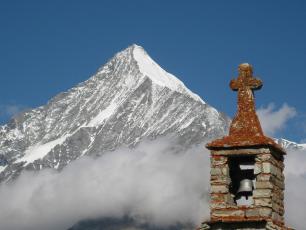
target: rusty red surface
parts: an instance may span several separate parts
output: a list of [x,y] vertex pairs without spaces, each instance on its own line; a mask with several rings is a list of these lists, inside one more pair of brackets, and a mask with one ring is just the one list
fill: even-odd
[[239,65],[238,71],[239,69],[239,75],[237,79],[233,79],[230,83],[230,88],[235,91],[238,91],[238,95],[237,112],[231,124],[230,128],[229,135],[224,137],[220,139],[215,140],[208,144],[207,143],[207,148],[212,149],[217,148],[238,147],[261,146],[265,145],[267,146],[271,146],[278,149],[283,153],[285,153],[283,149],[270,138],[264,135],[258,118],[256,112],[255,105],[254,90],[260,89],[263,85],[261,80],[253,77],[253,70],[251,65],[246,63]]

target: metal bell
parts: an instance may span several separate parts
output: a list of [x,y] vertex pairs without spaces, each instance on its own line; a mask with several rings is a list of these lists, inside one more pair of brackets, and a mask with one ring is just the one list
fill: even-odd
[[237,193],[252,192],[253,190],[253,184],[252,180],[248,179],[244,179],[240,181],[240,185],[238,190]]

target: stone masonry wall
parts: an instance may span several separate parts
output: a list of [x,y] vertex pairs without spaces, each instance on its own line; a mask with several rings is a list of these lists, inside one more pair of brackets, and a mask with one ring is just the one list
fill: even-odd
[[[284,177],[283,172],[284,166],[283,161],[283,157],[269,148],[260,148],[256,149],[216,150],[212,151],[211,158],[211,222],[227,221],[229,222],[260,221],[264,220],[272,222],[281,229],[283,229],[284,223]],[[254,173],[256,177],[255,187],[253,191],[253,204],[248,206],[237,206],[234,201],[234,194],[229,193],[229,186],[231,182],[229,171],[229,157],[235,155],[255,155],[255,160]]]

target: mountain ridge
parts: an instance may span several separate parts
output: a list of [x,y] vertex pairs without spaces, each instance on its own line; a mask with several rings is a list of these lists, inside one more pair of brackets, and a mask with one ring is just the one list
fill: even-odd
[[[134,44],[119,52],[87,80],[78,84],[67,91],[60,93],[49,100],[47,104],[24,112],[15,117],[7,124],[0,126],[0,182],[14,180],[23,170],[40,170],[46,168],[62,169],[71,162],[85,155],[98,156],[108,151],[112,151],[121,146],[133,147],[146,138],[153,139],[160,136],[176,133],[181,139],[182,145],[187,146],[204,142],[227,134],[230,120],[227,116],[219,112],[204,101],[196,94],[192,92],[176,77],[162,69],[146,52],[142,47]],[[306,145],[300,144],[283,139],[274,139],[286,149],[306,149]]]
[[300,144],[283,138],[278,138],[280,139],[274,139],[276,143],[280,144],[284,149],[291,150],[306,150],[306,144]]
[[99,155],[107,151],[111,151],[122,145],[133,147],[144,138],[151,138],[172,133],[177,133],[185,145],[200,143],[204,140],[223,135],[227,131],[229,120],[224,114],[220,113],[201,99],[198,95],[193,93],[179,80],[173,75],[168,73],[149,57],[142,47],[133,44],[123,51],[119,52],[104,65],[90,78],[67,91],[59,94],[49,100],[47,104],[25,112],[14,118],[10,123],[0,127],[0,157],[2,164],[0,171],[0,181],[8,181],[16,177],[24,170],[39,170],[45,168],[54,168],[60,170],[72,161],[84,155]]

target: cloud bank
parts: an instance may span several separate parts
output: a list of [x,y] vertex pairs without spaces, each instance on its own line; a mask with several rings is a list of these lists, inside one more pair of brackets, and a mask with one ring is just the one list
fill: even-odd
[[[59,173],[52,170],[43,170],[39,172],[25,172],[16,180],[12,184],[0,186],[0,201],[1,205],[0,214],[1,229],[10,230],[22,229],[27,230],[56,230],[67,229],[80,220],[91,218],[120,218],[128,216],[138,222],[164,227],[189,223],[196,225],[209,217],[209,154],[203,145],[195,146],[186,150],[179,147],[176,139],[170,138],[161,138],[154,141],[144,141],[135,149],[122,148],[116,151],[107,153],[96,159],[85,157],[72,163]],[[298,229],[303,229],[306,224],[305,214],[306,200],[306,151],[289,151],[285,160],[286,189],[285,193],[286,211],[286,220],[289,225]]]
[[266,107],[262,107],[257,110],[257,113],[262,126],[264,132],[269,136],[273,136],[278,131],[285,127],[286,124],[289,119],[294,117],[297,113],[294,107],[288,106],[287,104],[283,104],[282,107],[277,110],[276,111],[275,105],[272,103]]
[[96,159],[85,157],[72,163],[60,173],[50,170],[43,170],[39,172],[25,172],[13,184],[0,186],[0,198],[1,202],[0,217],[1,229],[12,230],[20,229],[29,230],[54,230],[66,229],[78,221],[86,218],[111,217],[120,218],[127,215],[139,222],[144,222],[159,226],[168,226],[180,223],[187,223],[198,224],[204,218],[208,218],[208,194],[209,156],[203,145],[193,147],[187,150],[181,149],[173,138],[163,138],[153,141],[145,141],[135,149],[122,148],[114,152],[107,153]]

